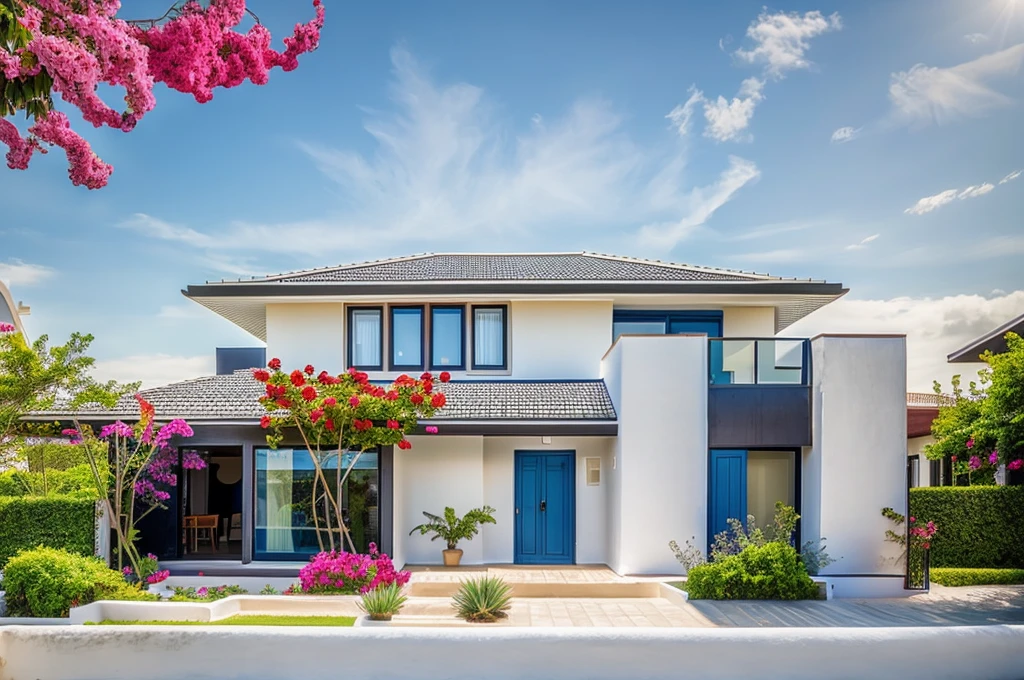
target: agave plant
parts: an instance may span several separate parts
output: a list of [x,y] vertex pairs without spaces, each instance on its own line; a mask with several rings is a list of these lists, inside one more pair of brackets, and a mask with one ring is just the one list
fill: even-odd
[[446,543],[448,550],[456,550],[459,541],[472,539],[479,531],[479,525],[488,523],[497,524],[493,515],[495,508],[487,506],[468,511],[461,519],[457,516],[454,509],[446,506],[443,517],[424,511],[424,515],[429,521],[415,527],[410,531],[410,536],[418,531],[422,535],[433,533],[431,540],[443,539]]
[[398,614],[408,599],[401,593],[401,588],[396,582],[385,586],[380,586],[363,594],[358,604],[359,608],[367,614],[372,621],[390,621],[392,616]]
[[464,581],[459,589],[453,597],[453,606],[460,617],[471,622],[493,622],[501,618],[507,617],[507,613],[511,606],[511,587],[500,578],[492,576],[484,576],[479,578]]

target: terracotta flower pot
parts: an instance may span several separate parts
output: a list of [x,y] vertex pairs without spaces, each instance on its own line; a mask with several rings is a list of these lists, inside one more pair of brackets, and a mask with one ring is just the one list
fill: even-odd
[[447,549],[442,551],[443,553],[443,558],[444,566],[449,567],[459,566],[463,554],[463,550],[459,549],[455,549],[451,550]]

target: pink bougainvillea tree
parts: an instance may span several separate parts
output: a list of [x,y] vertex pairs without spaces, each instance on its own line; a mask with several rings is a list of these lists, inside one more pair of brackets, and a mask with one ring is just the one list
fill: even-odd
[[[255,18],[243,0],[211,0],[205,7],[194,0],[174,4],[161,18],[126,20],[119,16],[120,0],[0,0],[0,81],[0,142],[7,146],[6,161],[11,169],[26,169],[35,152],[46,153],[48,144],[63,149],[68,159],[71,182],[93,189],[105,186],[113,168],[95,155],[87,141],[71,128],[69,116],[54,108],[54,92],[96,127],[106,126],[128,132],[155,106],[154,84],[160,82],[175,90],[192,95],[200,103],[211,101],[215,87],[233,88],[247,80],[258,85],[266,84],[271,69],[295,70],[299,56],[317,48],[324,19],[322,0],[313,0],[315,15],[308,23],[296,25],[292,35],[284,39],[285,49],[279,52],[271,47],[271,34],[258,20],[244,33],[235,30],[247,16]],[[98,94],[100,84],[124,89],[124,111],[110,107]],[[32,121],[25,136],[6,118],[22,111]]]
[[[274,358],[268,364],[268,369],[253,370],[254,379],[265,384],[265,392],[258,400],[269,413],[261,418],[261,427],[268,429],[267,442],[275,448],[289,435],[300,438],[309,454],[314,468],[312,502],[314,526],[321,549],[342,549],[346,542],[353,553],[358,552],[345,524],[338,494],[363,453],[381,446],[396,446],[401,449],[412,448],[406,435],[416,430],[419,418],[429,418],[446,405],[446,396],[436,389],[436,382],[445,383],[451,378],[446,371],[437,375],[425,372],[418,378],[402,375],[388,386],[376,385],[370,382],[367,374],[353,369],[336,377],[325,371],[318,372],[311,364],[287,373],[281,370],[281,360]],[[355,452],[347,465],[343,465],[345,452]],[[326,473],[333,468],[333,489]],[[427,426],[427,433],[437,433],[437,426]]]

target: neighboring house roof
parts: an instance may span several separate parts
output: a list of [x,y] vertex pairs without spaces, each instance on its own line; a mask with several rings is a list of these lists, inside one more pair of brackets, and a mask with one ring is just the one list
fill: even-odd
[[27,339],[26,333],[20,317],[18,305],[14,301],[7,286],[0,280],[0,323],[5,323],[14,325],[18,332]]
[[939,407],[953,404],[954,400],[951,396],[932,393],[907,393],[907,438],[913,438],[931,435],[931,424],[939,414]]
[[425,254],[293,272],[244,280],[228,280],[188,286],[183,294],[233,322],[260,339],[266,339],[265,303],[275,298],[368,296],[555,295],[624,295],[681,294],[774,296],[777,332],[848,292],[841,284],[817,280],[791,279],[756,273],[584,252],[568,253],[481,254],[477,253]]
[[1024,337],[1024,313],[999,327],[981,336],[962,348],[948,355],[947,360],[951,363],[972,363],[981,361],[980,355],[989,350],[996,354],[1006,352],[1008,348],[1005,337],[1007,333],[1013,332]]
[[[616,421],[616,412],[603,380],[580,380],[576,381],[453,381],[442,386],[448,402],[430,422],[459,421]],[[266,413],[257,400],[265,386],[253,379],[250,369],[226,375],[204,377],[140,391],[141,396],[153,405],[161,422],[180,417],[194,424],[215,421],[256,421]],[[89,407],[79,409],[78,415],[87,420],[138,419],[138,404],[132,396],[126,396],[112,409]],[[32,413],[32,420],[65,419],[69,414],[66,410]]]
[[911,392],[907,394],[907,405],[914,407],[936,407],[946,405],[951,405],[955,402],[952,396],[932,393],[921,393]]

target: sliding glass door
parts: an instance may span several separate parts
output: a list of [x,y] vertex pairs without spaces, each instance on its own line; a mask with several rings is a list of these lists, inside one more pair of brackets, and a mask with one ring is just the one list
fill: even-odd
[[[323,531],[327,515],[322,493],[314,516],[314,483],[315,471],[309,452],[302,448],[258,448],[256,452],[256,498],[254,558],[258,560],[304,560],[321,550],[316,528],[318,523],[324,545],[328,544],[327,534]],[[367,552],[369,543],[379,543],[379,455],[375,452],[366,452],[359,457],[355,468],[344,483],[340,497],[335,494],[341,505],[344,521],[358,552]],[[331,489],[335,492],[339,472],[343,475],[356,454],[349,452],[343,454],[339,465],[337,456],[326,457],[324,472]]]

